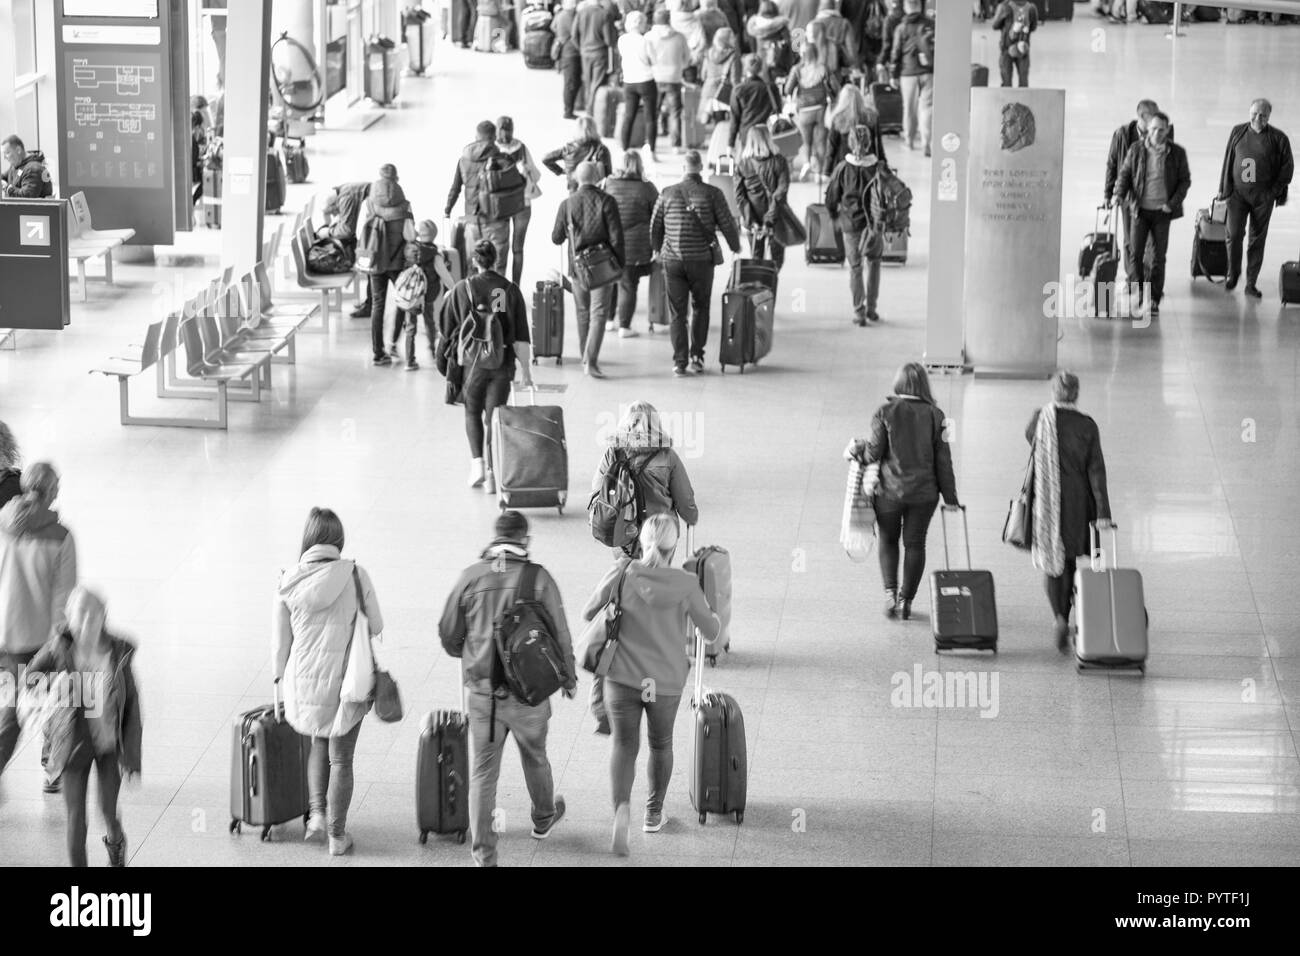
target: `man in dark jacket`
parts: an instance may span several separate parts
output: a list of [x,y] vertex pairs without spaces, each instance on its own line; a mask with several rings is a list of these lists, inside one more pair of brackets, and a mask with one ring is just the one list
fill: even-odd
[[[323,211],[331,220],[320,229],[317,238],[322,236],[335,239],[355,258],[357,243],[357,224],[362,207],[370,192],[370,182],[353,182],[338,186],[326,200]],[[369,290],[368,285],[358,304],[349,314],[354,318],[362,318],[370,315]]]
[[736,142],[744,142],[744,136],[750,128],[765,124],[770,116],[777,112],[775,91],[764,77],[763,63],[756,54],[746,54],[742,59],[742,68],[746,79],[734,87],[730,103],[730,113],[731,117],[729,146],[734,153]]
[[[740,246],[738,228],[721,190],[702,181],[702,160],[697,150],[690,150],[684,157],[684,180],[665,189],[656,203],[651,224],[651,243],[663,265],[668,297],[675,375],[684,376],[688,369],[695,374],[704,372],[704,354],[710,323],[710,310],[715,264],[714,256],[715,234],[721,232],[733,253],[739,254]],[[686,319],[688,303],[693,311],[688,336]]]
[[574,31],[581,58],[587,112],[594,116],[596,95],[599,88],[608,82],[612,73],[611,60],[617,37],[610,11],[598,0],[580,0],[575,16]]
[[11,198],[48,198],[54,195],[53,184],[42,153],[38,151],[27,153],[21,139],[15,135],[9,135],[0,146],[0,156],[8,167],[3,177],[3,196]]
[[1013,70],[1018,74],[1018,86],[1028,87],[1030,56],[1029,52],[1030,36],[1038,27],[1038,8],[1027,0],[1004,0],[998,6],[990,27],[1001,32],[999,63],[1002,87],[1011,87]]
[[1153,318],[1158,316],[1163,293],[1166,254],[1171,221],[1183,217],[1183,203],[1191,185],[1190,169],[1185,149],[1168,140],[1169,120],[1166,114],[1157,111],[1149,120],[1146,139],[1129,148],[1115,191],[1115,203],[1128,202],[1134,247],[1144,249],[1150,235],[1154,242],[1154,258],[1149,274],[1144,257],[1136,259],[1134,278],[1143,292],[1149,288],[1150,313]]
[[909,149],[915,149],[918,126],[925,156],[931,156],[931,134],[934,74],[934,22],[922,10],[921,0],[904,0],[904,17],[895,29],[891,45],[890,71],[894,82],[902,90],[904,111],[904,139]]
[[551,54],[563,79],[562,99],[565,119],[573,119],[583,84],[583,74],[582,59],[576,36],[576,0],[563,0],[562,8],[556,15],[552,23],[554,38]]
[[[826,193],[827,211],[832,218],[837,219],[842,230],[849,270],[850,288],[855,325],[861,326],[880,320],[877,310],[881,265],[884,248],[883,237],[876,225],[878,211],[871,202],[872,186],[881,159],[871,152],[874,139],[873,131],[868,126],[857,126],[849,134],[850,151],[832,172]],[[865,287],[863,282],[864,260],[867,273]]]
[[884,79],[888,79],[893,58],[894,39],[897,28],[902,22],[904,15],[902,0],[878,0],[884,7],[880,55],[878,61],[879,66],[883,69]]
[[1250,230],[1246,250],[1246,293],[1256,298],[1262,297],[1257,281],[1263,262],[1265,243],[1274,205],[1284,205],[1294,172],[1294,160],[1288,136],[1270,124],[1272,108],[1270,101],[1261,98],[1252,102],[1249,123],[1235,126],[1229,136],[1221,171],[1218,199],[1227,201],[1227,228],[1229,260],[1226,290],[1234,290],[1241,274],[1242,248],[1248,220]]
[[445,217],[450,217],[463,188],[465,203],[465,234],[466,248],[471,249],[482,239],[487,239],[496,247],[498,256],[497,265],[504,269],[510,246],[510,218],[489,218],[486,197],[485,173],[493,163],[501,160],[502,155],[495,142],[497,133],[495,124],[486,120],[477,124],[475,141],[465,147],[458,162],[445,207]]
[[[1143,98],[1137,105],[1135,119],[1117,128],[1113,133],[1108,153],[1104,189],[1104,206],[1114,206],[1115,190],[1120,170],[1131,146],[1145,138],[1148,121],[1159,109],[1155,101]],[[1121,204],[1120,209],[1123,221],[1124,266],[1126,276],[1131,277],[1135,275],[1132,251],[1132,224],[1128,206]]]
[[410,206],[399,183],[396,168],[386,163],[380,170],[381,178],[373,182],[359,218],[358,243],[360,249],[365,250],[369,244],[374,253],[368,265],[370,280],[370,307],[373,359],[374,366],[390,366],[394,360],[385,347],[384,322],[389,283],[395,284],[405,266],[405,246],[415,239],[414,223]]
[[551,708],[549,700],[532,707],[507,690],[492,687],[496,653],[494,639],[495,624],[516,601],[525,572],[534,577],[534,595],[543,606],[562,651],[563,695],[572,700],[577,685],[571,640],[559,590],[548,570],[530,561],[528,520],[517,511],[507,510],[495,520],[495,537],[479,559],[464,571],[450,593],[437,630],[447,654],[460,660],[469,714],[471,774],[469,784],[470,825],[473,857],[477,866],[497,866],[496,799],[502,752],[508,735],[513,735],[519,748],[525,781],[531,801],[532,838],[546,840],[567,809],[563,798],[554,794],[553,773],[545,750]]
[[[600,167],[591,162],[582,162],[574,173],[578,188],[559,206],[551,237],[556,246],[570,241],[570,263],[585,250],[605,247],[612,253],[619,270],[623,270],[625,255],[622,225],[616,201],[595,184],[603,177]],[[598,360],[606,324],[611,318],[617,287],[613,282],[596,288],[585,287],[575,270],[571,273],[584,371],[593,378],[604,378]]]

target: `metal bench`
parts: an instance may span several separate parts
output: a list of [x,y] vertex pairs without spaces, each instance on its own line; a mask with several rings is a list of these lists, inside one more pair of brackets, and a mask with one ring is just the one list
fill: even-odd
[[78,191],[70,197],[68,208],[68,246],[69,258],[75,262],[78,275],[80,301],[87,301],[87,280],[85,264],[88,259],[103,257],[106,284],[113,285],[112,260],[112,249],[122,245],[136,234],[132,228],[104,230],[95,230],[85,193]]

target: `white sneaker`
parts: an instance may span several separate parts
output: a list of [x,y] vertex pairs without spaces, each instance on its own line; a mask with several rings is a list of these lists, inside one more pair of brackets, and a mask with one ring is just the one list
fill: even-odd
[[304,835],[304,842],[311,842],[326,836],[326,820],[323,814],[311,814],[307,823]]
[[606,322],[605,331],[608,332],[612,332],[616,331],[617,327],[617,320],[611,320]]
[[624,339],[629,338],[634,338],[639,336],[639,333],[633,329],[629,328],[624,328],[619,330],[619,337]]
[[345,833],[342,837],[337,837],[330,836],[328,840],[328,853],[332,856],[341,856],[347,854],[353,849],[354,843],[350,835]]

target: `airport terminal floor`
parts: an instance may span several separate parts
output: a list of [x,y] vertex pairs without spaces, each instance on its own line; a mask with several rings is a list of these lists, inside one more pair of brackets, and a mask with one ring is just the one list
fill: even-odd
[[[576,701],[555,698],[547,748],[568,815],[544,843],[529,838],[529,801],[513,745],[505,752],[498,803],[501,865],[1291,865],[1300,857],[1300,547],[1300,423],[1300,309],[1278,307],[1276,271],[1300,246],[1300,203],[1274,214],[1259,302],[1187,276],[1193,212],[1214,194],[1225,137],[1259,95],[1273,99],[1275,126],[1300,135],[1300,28],[1190,24],[1174,50],[1163,26],[1107,26],[1081,13],[1073,23],[1046,23],[1034,38],[1034,85],[1066,89],[1065,242],[1090,230],[1111,132],[1148,96],[1169,114],[1192,163],[1188,216],[1173,225],[1166,296],[1157,321],[1062,320],[1058,363],[1081,377],[1080,407],[1099,424],[1122,565],[1142,570],[1151,623],[1146,675],[1082,673],[1056,649],[1040,574],[999,536],[1026,461],[1025,423],[1051,397],[1047,382],[934,375],[935,399],[956,425],[951,444],[959,497],[968,510],[974,566],[994,572],[1001,634],[997,656],[934,655],[925,584],[912,621],[885,620],[877,561],[850,563],[839,544],[847,439],[863,436],[900,363],[922,358],[929,259],[929,161],[889,136],[885,151],[916,195],[909,262],[883,270],[879,325],[852,324],[846,270],[788,258],[781,280],[773,354],[742,376],[716,367],[718,280],[706,374],[674,379],[666,334],[647,335],[644,302],[634,321],[639,338],[605,338],[602,381],[582,376],[571,321],[563,366],[542,360],[537,381],[561,385],[571,473],[568,509],[529,511],[533,554],[558,580],[571,626],[610,562],[583,516],[587,485],[622,409],[639,398],[655,404],[674,433],[701,508],[697,541],[730,549],[735,567],[731,650],[705,678],[743,706],[751,764],[744,824],[716,816],[701,827],[687,797],[691,721],[679,716],[665,830],[634,834],[626,861],[610,855],[609,738],[594,736],[583,674]],[[467,487],[463,412],[447,405],[421,333],[421,370],[371,367],[367,321],[333,315],[330,331],[300,334],[296,366],[274,368],[271,399],[231,408],[228,432],[119,426],[115,382],[86,371],[136,341],[181,284],[187,292],[219,271],[219,237],[200,229],[153,263],[118,265],[115,286],[94,285],[64,333],[19,333],[16,351],[0,351],[0,417],[14,429],[27,461],[52,460],[63,475],[59,511],[77,539],[81,579],[107,597],[109,626],[134,639],[145,726],[143,778],[121,795],[130,866],[472,866],[469,845],[416,837],[414,767],[422,716],[459,705],[459,668],[438,644],[437,617],[457,575],[491,539],[497,499]],[[333,857],[286,824],[271,843],[228,833],[232,720],[271,697],[271,607],[279,570],[295,563],[304,520],[312,505],[335,508],[346,527],[346,548],[371,574],[386,622],[378,656],[401,684],[407,717],[397,725],[366,718],[358,738],[349,856]],[[535,158],[569,140],[556,74],[441,43],[431,78],[404,78],[399,104],[367,132],[321,132],[309,141],[312,182],[289,187],[289,216],[314,193],[395,164],[416,218],[439,221],[456,159],[478,121],[508,114]],[[61,866],[66,860],[63,798],[43,794],[38,742],[27,734],[0,782],[0,861]],[[980,672],[996,693],[985,707],[900,706],[895,687],[934,671]],[[527,242],[525,290],[559,262],[548,233],[564,184],[546,172]],[[927,572],[944,561],[939,516],[930,528]],[[103,866],[102,824],[91,810],[90,862]],[[680,176],[680,159],[667,152],[655,175],[661,187]],[[986,25],[974,24],[974,56],[997,46]],[[812,182],[792,186],[794,208],[817,200]],[[632,795],[634,809],[647,792],[643,765]]]

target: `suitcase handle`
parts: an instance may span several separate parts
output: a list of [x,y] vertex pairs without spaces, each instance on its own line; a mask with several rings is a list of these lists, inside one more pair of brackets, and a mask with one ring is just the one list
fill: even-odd
[[967,570],[973,569],[970,547],[969,531],[966,513],[966,507],[962,505],[951,506],[947,505],[941,505],[940,510],[945,563],[945,570],[951,570],[949,557],[948,538],[946,523],[946,513],[951,510],[960,511],[962,518],[963,534],[967,559]]
[[[1095,572],[1101,572],[1115,567],[1118,563],[1117,554],[1117,524],[1109,520],[1104,521],[1098,520],[1089,523],[1090,535],[1090,561],[1091,569]],[[1111,533],[1111,550],[1108,556],[1100,546],[1100,531],[1103,526],[1108,526]]]
[[1098,233],[1105,232],[1113,234],[1114,230],[1111,227],[1111,207],[1107,204],[1100,204],[1097,208],[1095,216],[1094,231]]

